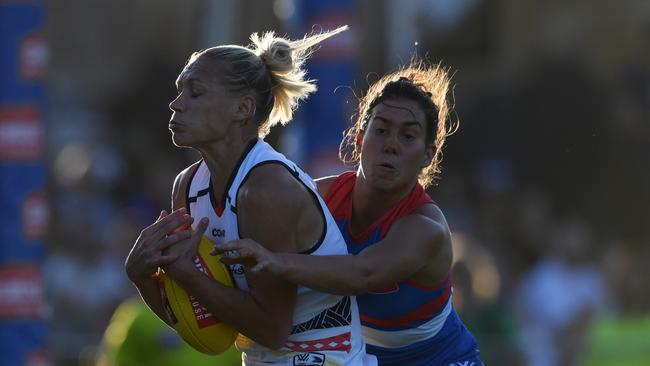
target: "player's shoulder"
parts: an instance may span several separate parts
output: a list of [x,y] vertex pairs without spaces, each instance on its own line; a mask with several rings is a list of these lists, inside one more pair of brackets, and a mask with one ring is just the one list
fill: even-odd
[[175,209],[186,206],[186,196],[185,196],[192,178],[196,172],[202,160],[200,160],[190,165],[177,174],[176,178],[175,178],[172,190],[172,205],[173,209]]
[[189,181],[191,178],[195,173],[202,161],[203,160],[198,160],[187,167],[178,173],[175,179],[174,185]]
[[414,210],[413,210],[412,214],[424,216],[434,221],[445,221],[446,223],[445,217],[442,211],[437,204],[432,202],[430,203],[426,203],[422,204]]
[[421,205],[410,213],[401,217],[393,224],[393,228],[399,228],[404,227],[411,231],[415,230],[420,233],[438,237],[439,236],[445,237],[450,235],[450,230],[445,217],[441,209],[435,203],[426,203]]
[[261,209],[266,208],[279,207],[286,208],[303,203],[307,203],[313,201],[307,189],[299,180],[293,171],[281,164],[263,164],[251,170],[246,179],[241,186],[237,195],[238,206],[244,205],[253,209],[257,208]]

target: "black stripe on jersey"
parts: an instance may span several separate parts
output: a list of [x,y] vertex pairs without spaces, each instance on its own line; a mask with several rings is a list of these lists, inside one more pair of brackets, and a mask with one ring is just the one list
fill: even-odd
[[197,192],[197,195],[192,197],[188,197],[187,201],[190,202],[196,202],[198,198],[209,193],[210,192],[210,188],[206,188]]
[[197,192],[197,196],[195,197],[199,197],[204,195],[210,192],[210,188],[206,188],[206,189],[201,190]]
[[198,171],[200,166],[203,163],[202,158],[200,163],[196,165],[193,171],[190,176],[189,180],[187,184],[185,198],[186,196],[186,206],[187,214],[191,216],[190,204],[191,202],[195,202],[196,201],[196,197],[190,197],[190,190],[192,183],[197,171]]
[[187,202],[196,202],[196,201],[199,197],[204,196],[212,191],[211,189],[212,185],[212,181],[210,181],[210,186],[197,192],[196,191],[196,196],[187,198]]
[[[295,166],[291,167],[282,161],[278,160],[266,160],[254,165],[248,172],[241,182],[236,193],[237,197],[239,189],[243,186],[250,175],[251,171],[260,166],[268,164],[277,164],[284,167],[295,177],[298,182],[302,184],[311,195],[318,207],[324,225],[322,234],[318,241],[310,248],[304,251],[299,252],[299,254],[310,254],[316,251],[320,247],[326,236],[328,228],[327,221],[323,208],[318,199],[318,193],[313,190],[304,183],[299,177],[299,172]],[[232,204],[232,211],[236,214],[236,207]],[[239,230],[239,224],[238,227],[238,234],[241,239],[242,236]]]
[[[225,205],[226,199],[230,202],[230,197],[228,193],[241,165],[247,156],[259,140],[258,139],[254,139],[249,142],[236,165],[230,176],[222,199],[220,203],[221,208]],[[210,178],[208,187],[198,191],[196,196],[190,198],[189,194],[191,185],[194,176],[198,170],[198,167],[193,173],[187,188],[187,206],[188,214],[190,214],[190,203],[196,202],[199,197],[209,193],[210,200],[213,207],[217,207],[213,190],[211,176]],[[212,174],[208,168],[208,174]]]
[[318,329],[324,329],[350,325],[351,321],[351,304],[350,297],[344,296],[340,302],[329,308],[324,310],[309,320],[294,326],[292,329],[291,334],[301,333],[309,330]]
[[213,188],[211,177],[210,176],[209,184],[207,189],[207,193],[209,193],[209,199],[212,207],[215,208],[217,207],[222,208],[225,203],[222,198],[218,205],[216,199],[215,194]]
[[[230,202],[231,198],[228,193],[230,190],[232,184],[238,173],[241,166],[245,159],[248,155],[253,149],[260,140],[256,138],[250,141],[246,147],[232,171],[225,187],[220,204],[221,207],[225,207],[226,201]],[[214,203],[214,193],[211,193],[211,198],[213,206],[215,206]],[[211,179],[210,181],[210,189],[212,189]]]

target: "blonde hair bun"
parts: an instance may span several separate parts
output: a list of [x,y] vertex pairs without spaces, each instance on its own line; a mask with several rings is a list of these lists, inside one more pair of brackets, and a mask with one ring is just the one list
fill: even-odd
[[306,98],[310,94],[317,90],[315,80],[305,79],[306,73],[302,67],[313,51],[313,47],[324,40],[348,29],[348,26],[342,26],[334,30],[308,35],[298,40],[290,40],[276,36],[274,32],[266,32],[261,35],[254,33],[250,38],[253,44],[252,51],[262,60],[270,74],[272,82],[275,102],[265,129],[262,133],[266,133],[273,125],[280,124],[284,125],[290,121],[299,101]]

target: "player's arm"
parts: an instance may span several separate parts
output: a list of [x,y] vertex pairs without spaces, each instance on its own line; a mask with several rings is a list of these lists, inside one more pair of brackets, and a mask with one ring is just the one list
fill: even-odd
[[[207,309],[241,333],[259,343],[270,348],[279,348],[283,346],[291,330],[296,294],[296,286],[267,273],[253,273],[246,270],[246,276],[249,287],[248,292],[225,286],[198,272],[191,261],[180,259],[168,267],[168,273],[188,292],[195,296]],[[277,165],[264,165],[253,170],[245,184],[241,188],[237,198],[237,211],[240,234],[253,238],[271,251],[295,252],[301,238],[297,229],[307,207],[314,206],[313,200],[305,190],[291,175],[285,168]]]
[[174,182],[172,193],[172,213],[168,215],[164,210],[156,222],[142,231],[127,258],[125,267],[129,278],[135,285],[143,300],[156,315],[168,325],[172,326],[165,312],[159,290],[157,275],[160,266],[173,262],[176,258],[164,249],[190,237],[189,228],[193,220],[187,213],[185,209],[185,196],[183,192],[188,180],[192,166],[178,174]]
[[440,210],[435,205],[426,205],[423,209],[400,219],[394,223],[384,239],[367,248],[355,256],[310,256],[288,253],[270,253],[253,241],[245,239],[220,245],[216,248],[215,253],[230,250],[238,251],[236,257],[223,258],[224,261],[254,262],[253,270],[270,272],[288,281],[325,292],[340,294],[359,294],[387,287],[408,278],[418,278],[423,272],[427,272],[426,281],[432,283],[442,280],[448,273],[451,262],[451,243],[449,230]]

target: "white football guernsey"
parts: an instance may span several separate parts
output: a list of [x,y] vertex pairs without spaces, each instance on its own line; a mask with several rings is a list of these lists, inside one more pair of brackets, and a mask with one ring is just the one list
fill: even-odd
[[[288,366],[311,365],[376,365],[376,358],[365,353],[365,345],[361,337],[358,310],[355,297],[334,295],[315,291],[298,285],[293,318],[293,328],[286,344],[280,350],[271,350],[241,335],[237,338],[236,345],[242,351],[243,365],[284,365]],[[318,195],[314,181],[295,164],[279,153],[260,138],[251,142],[243,154],[230,179],[223,202],[222,209],[216,207],[209,171],[204,161],[200,162],[188,184],[187,198],[188,210],[191,216],[195,218],[194,229],[202,217],[209,217],[210,223],[205,234],[217,243],[239,239],[237,212],[237,195],[240,188],[254,168],[263,164],[277,164],[283,166],[312,193],[319,204],[326,225],[321,237],[305,254],[316,255],[347,255],[347,246],[334,220],[322,198]],[[234,265],[229,268],[237,285],[242,290],[248,289],[244,273],[244,268],[240,265]]]

